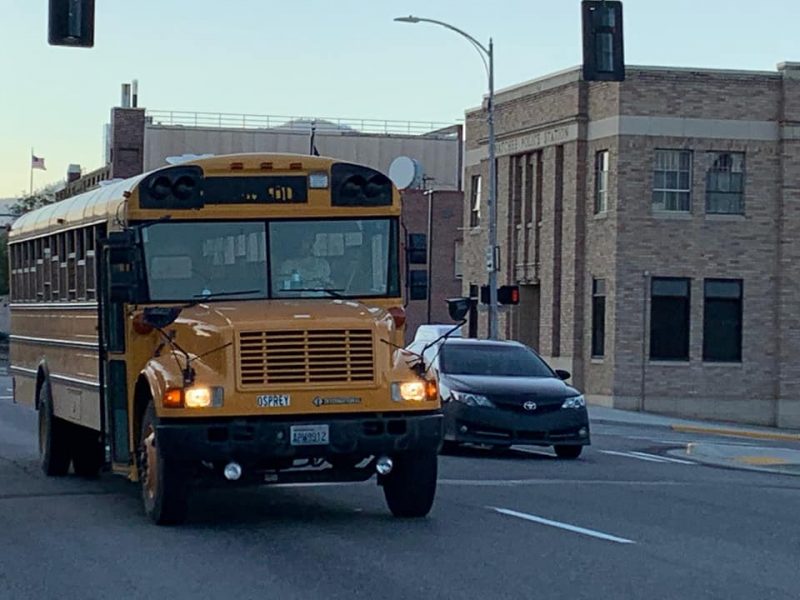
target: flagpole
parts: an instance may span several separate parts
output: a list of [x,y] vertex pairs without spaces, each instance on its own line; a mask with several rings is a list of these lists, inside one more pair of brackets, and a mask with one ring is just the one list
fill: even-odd
[[30,190],[29,195],[32,196],[33,192],[33,162],[34,150],[32,146],[31,149],[31,156],[29,161],[30,163]]

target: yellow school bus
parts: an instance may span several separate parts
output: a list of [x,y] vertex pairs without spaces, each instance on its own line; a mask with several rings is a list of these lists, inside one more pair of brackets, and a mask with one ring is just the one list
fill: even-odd
[[275,154],[242,154],[191,159],[103,187],[23,215],[14,223],[9,236],[11,284],[11,364],[16,400],[33,403],[38,411],[41,465],[47,476],[96,475],[105,467],[140,483],[145,513],[158,524],[181,522],[186,516],[189,491],[198,480],[245,483],[274,483],[366,480],[377,472],[390,511],[398,517],[426,516],[434,502],[441,431],[440,403],[435,384],[402,350],[404,324],[399,193],[386,176],[368,167],[315,156]]

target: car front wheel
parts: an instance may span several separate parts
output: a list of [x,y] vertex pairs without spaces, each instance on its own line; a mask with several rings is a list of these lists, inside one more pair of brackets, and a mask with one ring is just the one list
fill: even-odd
[[554,448],[556,454],[559,458],[566,459],[575,459],[579,457],[582,452],[582,446],[576,445],[555,445]]

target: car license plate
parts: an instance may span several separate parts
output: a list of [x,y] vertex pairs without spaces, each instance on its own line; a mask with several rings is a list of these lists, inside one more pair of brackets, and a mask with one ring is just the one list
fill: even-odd
[[327,445],[329,442],[329,427],[326,423],[321,425],[312,425],[290,426],[290,443],[294,446]]
[[289,395],[259,395],[256,399],[257,406],[262,408],[285,407],[290,406],[291,402]]

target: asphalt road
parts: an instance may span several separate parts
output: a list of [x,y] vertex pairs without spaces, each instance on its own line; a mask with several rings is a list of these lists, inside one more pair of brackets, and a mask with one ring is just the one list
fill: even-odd
[[219,598],[298,599],[492,599],[513,598],[578,599],[797,599],[800,595],[800,477],[700,465],[674,452],[689,442],[703,441],[701,437],[636,426],[594,424],[593,445],[578,461],[559,461],[548,450],[520,449],[497,455],[473,449],[441,458],[437,502],[429,518],[416,521],[395,520],[389,515],[375,482],[353,485],[202,491],[194,497],[188,524],[178,528],[158,528],[144,518],[135,486],[108,474],[93,482],[72,477],[47,480],[37,468],[35,413],[10,402],[7,378],[0,378],[0,599]]

